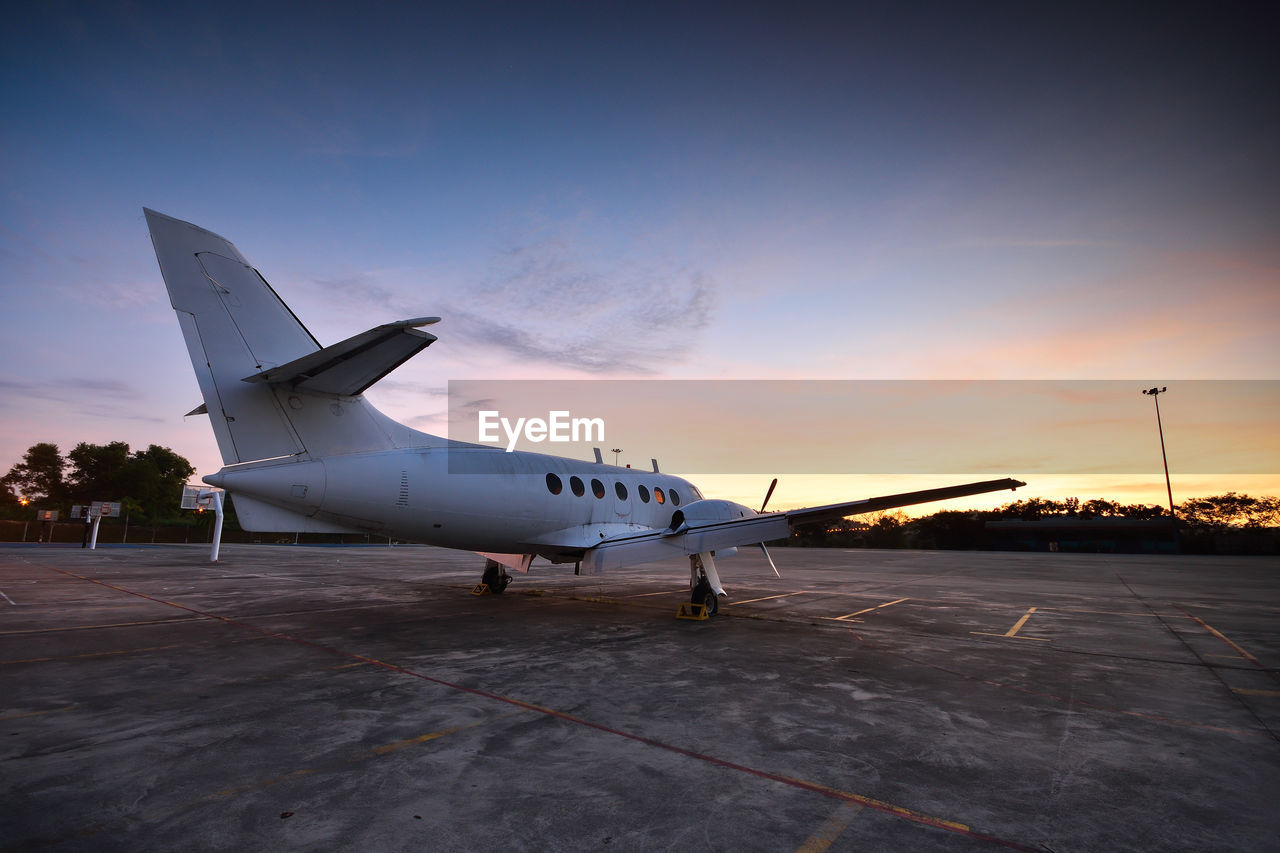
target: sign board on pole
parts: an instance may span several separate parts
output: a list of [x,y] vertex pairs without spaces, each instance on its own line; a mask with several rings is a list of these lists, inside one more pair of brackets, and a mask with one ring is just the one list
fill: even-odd
[[38,510],[38,520],[43,522],[48,521],[50,522],[57,521],[59,517],[59,510]]
[[203,510],[211,507],[214,492],[219,490],[206,486],[186,484],[183,488],[183,492],[180,507],[185,510]]

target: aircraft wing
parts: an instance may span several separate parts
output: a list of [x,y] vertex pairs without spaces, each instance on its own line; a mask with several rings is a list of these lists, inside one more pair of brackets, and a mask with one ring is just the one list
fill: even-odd
[[[730,512],[722,512],[720,517],[686,521],[685,516],[677,511],[672,527],[619,535],[605,540],[586,551],[582,559],[582,570],[592,572],[785,538],[797,525],[935,501],[1021,487],[1026,483],[1010,478],[1005,478],[780,512],[756,514],[741,506],[734,518]],[[714,502],[726,507],[739,507],[727,502]],[[692,513],[696,503],[686,508]]]

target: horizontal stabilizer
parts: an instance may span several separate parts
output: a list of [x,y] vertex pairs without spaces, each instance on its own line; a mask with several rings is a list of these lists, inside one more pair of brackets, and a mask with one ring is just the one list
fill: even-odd
[[439,322],[439,317],[425,317],[385,324],[309,354],[283,365],[271,368],[244,378],[246,382],[286,385],[298,390],[355,397],[436,340],[435,336],[418,328]]

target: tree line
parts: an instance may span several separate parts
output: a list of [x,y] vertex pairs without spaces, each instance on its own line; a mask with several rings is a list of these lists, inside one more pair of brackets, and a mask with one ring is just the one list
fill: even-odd
[[[0,481],[0,519],[33,519],[37,509],[58,509],[68,519],[70,506],[100,500],[121,501],[135,522],[151,524],[190,523],[179,510],[182,487],[195,472],[189,461],[169,448],[151,444],[144,450],[132,451],[127,443],[117,441],[102,445],[80,442],[64,457],[55,443],[33,444]],[[1048,499],[1035,497],[1012,502],[991,510],[945,510],[914,519],[899,511],[798,527],[788,544],[843,547],[902,547],[909,542],[916,547],[952,549],[981,548],[987,521],[1014,519],[1033,521],[1047,518],[1156,520],[1167,517],[1167,509],[1155,504],[1127,504],[1104,499]],[[1257,530],[1280,527],[1280,497],[1257,497],[1229,492],[1223,495],[1187,499],[1176,507],[1178,526],[1190,534],[1215,534],[1233,530]]]
[[189,461],[169,448],[151,444],[144,450],[131,451],[128,443],[117,441],[102,445],[80,442],[64,457],[56,444],[42,442],[31,446],[17,464],[13,465],[0,481],[0,519],[31,519],[39,509],[59,510],[63,519],[68,518],[70,507],[75,504],[86,505],[94,501],[119,501],[135,521],[154,524],[179,520],[182,487],[195,471]]
[[[878,513],[837,522],[800,526],[793,532],[788,544],[803,546],[836,547],[975,549],[988,545],[987,522],[1007,520],[1037,521],[1045,519],[1075,519],[1084,523],[1094,519],[1124,519],[1138,521],[1168,520],[1168,508],[1153,504],[1128,504],[1102,499],[1087,500],[1031,498],[1012,502],[992,510],[945,510],[914,519],[901,511]],[[1228,491],[1222,495],[1187,499],[1174,507],[1177,526],[1182,537],[1202,537],[1234,531],[1273,531],[1280,526],[1280,498],[1273,496],[1255,497]]]

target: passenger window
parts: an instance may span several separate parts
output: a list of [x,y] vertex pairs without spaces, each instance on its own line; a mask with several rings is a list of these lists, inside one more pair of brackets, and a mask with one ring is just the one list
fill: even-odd
[[615,482],[615,492],[619,500],[625,501],[628,495],[628,491],[623,483],[619,482]]
[[546,476],[546,481],[548,489],[554,495],[559,495],[562,491],[563,485],[561,479],[554,473],[548,473]]
[[605,489],[603,483],[598,479],[593,478],[591,481],[592,491],[595,497],[599,499],[603,499],[605,495]]
[[583,482],[578,476],[572,476],[570,479],[570,487],[574,495],[579,497],[583,496],[585,490]]
[[669,492],[669,496],[671,500],[672,506],[678,506],[680,503],[680,499],[678,493],[672,488]]
[[665,497],[663,491],[660,487],[655,487],[653,490],[654,500],[660,505],[665,503]]
[[638,485],[637,489],[642,502],[648,503],[650,499],[649,492],[646,486],[642,485]]

